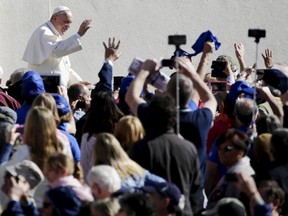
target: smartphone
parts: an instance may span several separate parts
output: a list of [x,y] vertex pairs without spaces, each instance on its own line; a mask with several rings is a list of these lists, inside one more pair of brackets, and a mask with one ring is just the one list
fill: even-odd
[[248,37],[263,38],[267,37],[266,36],[266,30],[256,29],[249,29],[248,32]]
[[137,75],[140,71],[142,67],[143,62],[144,61],[140,59],[136,57],[137,58],[134,58],[128,69],[129,72],[135,75]]
[[58,86],[60,86],[60,74],[41,74],[42,79],[44,84],[45,90],[46,92],[51,93],[58,93]]
[[152,73],[151,72],[147,79],[148,83],[156,88],[162,92],[164,92],[166,91],[167,83],[169,82],[170,78],[169,76],[164,73],[163,73],[160,71],[156,71]]
[[123,76],[114,76],[113,79],[113,89],[116,90],[119,88],[120,88],[121,83],[123,78],[125,77]]
[[174,45],[178,46],[184,44],[186,44],[186,35],[169,35],[168,38],[168,44],[170,45]]
[[172,67],[173,68],[175,64],[175,61],[172,59],[163,59],[161,62],[161,67],[167,67],[171,68]]

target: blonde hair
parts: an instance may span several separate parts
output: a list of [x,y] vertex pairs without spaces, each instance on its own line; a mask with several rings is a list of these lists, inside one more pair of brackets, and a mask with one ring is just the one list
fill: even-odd
[[74,162],[71,158],[66,155],[62,153],[58,153],[59,152],[55,153],[52,153],[54,154],[50,155],[45,166],[46,166],[51,169],[58,173],[65,169],[67,170],[68,175],[73,175],[74,171]]
[[30,146],[31,160],[37,164],[41,169],[43,171],[45,163],[50,155],[55,152],[61,152],[62,150],[61,145],[57,137],[56,130],[57,130],[55,121],[52,112],[46,108],[42,107],[35,107],[31,108],[27,115],[25,123],[24,131],[25,143]]
[[60,123],[60,118],[58,114],[57,106],[55,100],[51,94],[47,93],[43,93],[39,95],[33,100],[32,107],[38,106],[40,107],[44,107],[52,111],[53,115],[57,125]]
[[91,210],[92,216],[98,215],[105,216],[113,216],[117,214],[120,208],[120,205],[117,199],[111,198],[110,197],[105,199],[95,201],[92,203],[90,208]]
[[114,135],[107,133],[101,133],[97,135],[96,142],[94,146],[94,165],[109,165],[115,168],[119,175],[121,179],[124,179],[132,175],[137,175],[142,176],[144,175],[144,171],[142,167],[138,164],[129,158],[129,157],[126,153],[121,146],[119,142],[114,136]]
[[145,133],[144,129],[141,122],[140,121],[137,117],[129,115],[130,116],[126,116],[122,117],[116,125],[114,133],[115,136],[118,140],[125,151],[127,152],[135,142],[143,138]]

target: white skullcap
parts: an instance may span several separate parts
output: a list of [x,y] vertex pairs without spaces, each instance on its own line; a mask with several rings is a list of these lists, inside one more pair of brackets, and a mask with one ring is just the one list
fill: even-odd
[[70,9],[68,7],[64,6],[59,6],[55,8],[52,14],[53,15],[59,12],[64,11],[70,11]]

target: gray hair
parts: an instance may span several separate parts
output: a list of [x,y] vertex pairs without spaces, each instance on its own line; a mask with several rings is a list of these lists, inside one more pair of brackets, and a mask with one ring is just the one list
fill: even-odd
[[98,166],[93,166],[90,170],[87,176],[87,181],[90,187],[95,183],[101,188],[101,190],[107,191],[111,193],[113,193],[120,189],[121,187],[121,180],[118,173],[117,172],[112,166],[106,165],[96,165]]
[[[186,106],[188,103],[194,90],[192,81],[186,76],[182,74],[179,74],[179,92],[180,106],[181,108]],[[176,78],[177,78],[176,74],[174,74],[169,81],[167,85],[167,89],[166,92],[171,95],[175,100],[176,98]]]

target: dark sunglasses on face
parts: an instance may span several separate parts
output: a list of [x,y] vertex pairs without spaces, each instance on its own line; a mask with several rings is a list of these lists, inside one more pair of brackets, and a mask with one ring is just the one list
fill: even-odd
[[7,172],[5,174],[6,179],[7,178],[9,178],[14,177],[17,183],[19,182],[20,178],[17,176],[13,176],[11,173]]

